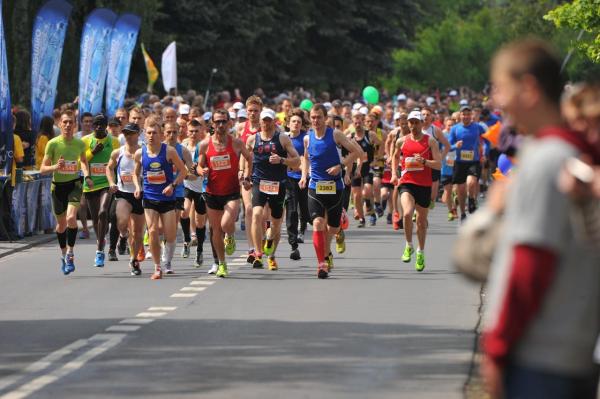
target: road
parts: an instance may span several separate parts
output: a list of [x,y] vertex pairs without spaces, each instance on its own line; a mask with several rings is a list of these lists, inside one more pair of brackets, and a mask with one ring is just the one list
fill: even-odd
[[[241,258],[246,245],[239,231],[238,249],[230,263],[230,277],[220,281],[191,266],[192,259],[175,258],[175,275],[156,282],[149,279],[150,264],[144,261],[142,277],[130,277],[126,261],[108,262],[104,270],[92,267],[94,250],[91,240],[78,240],[76,251],[77,272],[65,278],[60,272],[55,242],[0,259],[0,399],[38,398],[459,398],[469,369],[479,302],[479,289],[454,272],[448,259],[457,226],[447,222],[439,204],[431,216],[426,269],[422,274],[400,261],[404,237],[384,224],[360,230],[353,228],[347,233],[348,252],[337,257],[331,279],[316,279],[316,262],[310,241],[301,246],[302,261],[290,261],[287,241],[280,246],[280,271],[252,270]],[[205,260],[210,252],[209,244],[205,244]]]

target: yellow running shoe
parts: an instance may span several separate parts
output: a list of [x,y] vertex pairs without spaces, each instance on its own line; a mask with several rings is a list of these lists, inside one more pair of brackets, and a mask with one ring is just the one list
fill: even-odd
[[346,248],[345,241],[345,235],[344,231],[340,229],[340,230],[336,235],[336,251],[339,255],[340,254],[344,253]]
[[334,267],[333,261],[333,257],[332,253],[330,253],[326,256],[325,261],[327,265],[328,272],[330,272]]
[[268,260],[268,266],[269,270],[273,271],[277,271],[278,269],[278,265],[276,259],[273,257],[269,257]]
[[229,256],[233,255],[236,249],[236,244],[235,237],[232,235],[225,234],[224,241],[225,249],[225,253]]

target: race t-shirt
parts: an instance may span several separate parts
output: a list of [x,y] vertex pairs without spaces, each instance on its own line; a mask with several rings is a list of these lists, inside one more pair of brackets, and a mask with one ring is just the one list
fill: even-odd
[[[93,188],[88,187],[87,181],[84,181],[83,191],[85,192],[96,191],[108,187],[108,180],[106,176],[106,167],[110,158],[112,151],[120,147],[119,140],[115,137],[109,135],[101,139],[96,138],[94,135],[88,135],[81,140],[85,143],[86,152],[86,156],[89,163],[90,175],[93,182]],[[98,142],[104,145],[103,149],[95,155],[92,155],[92,150]]]
[[480,136],[485,133],[484,129],[477,123],[472,123],[465,127],[461,122],[451,128],[448,140],[453,147],[459,140],[463,142],[461,148],[456,150],[456,162],[478,162],[480,159]]
[[65,182],[74,180],[79,178],[79,173],[80,167],[79,158],[85,149],[85,145],[82,140],[74,137],[70,140],[67,140],[61,135],[50,140],[46,146],[45,155],[49,157],[52,165],[56,164],[61,156],[65,159],[65,166],[60,170],[53,172],[53,181],[58,182]]

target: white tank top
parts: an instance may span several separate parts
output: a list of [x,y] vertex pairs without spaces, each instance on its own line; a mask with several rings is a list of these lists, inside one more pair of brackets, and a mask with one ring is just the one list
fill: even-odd
[[121,147],[117,161],[117,168],[116,168],[118,183],[118,190],[122,192],[133,193],[135,192],[135,186],[133,182],[134,174],[135,162],[133,157],[128,156],[125,152],[125,147]]
[[[204,180],[202,177],[198,177],[194,180],[190,180],[186,179],[184,181],[184,187],[188,189],[197,193],[202,193],[205,191]],[[192,152],[186,145],[185,147],[192,155],[192,159],[195,164],[198,162],[199,143],[197,143],[195,148]]]

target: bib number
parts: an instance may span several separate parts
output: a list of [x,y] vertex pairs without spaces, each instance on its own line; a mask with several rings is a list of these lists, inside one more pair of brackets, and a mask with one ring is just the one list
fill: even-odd
[[449,152],[446,157],[446,165],[450,167],[453,167],[455,163],[456,157],[456,153],[454,152]]
[[211,157],[211,168],[216,171],[221,170],[226,170],[231,168],[231,165],[230,158],[229,154],[227,154],[223,155],[215,156]]
[[91,172],[91,176],[97,177],[100,176],[106,176],[106,164],[100,163],[92,163],[91,165],[90,163]]
[[149,184],[165,184],[166,182],[166,176],[164,170],[159,170],[161,171],[148,171],[146,175],[147,176],[147,180]]
[[78,165],[77,161],[68,161],[66,159],[63,167],[59,169],[60,173],[65,174],[77,174],[78,172]]
[[335,181],[318,181],[316,185],[316,194],[325,194],[327,195],[336,194],[336,185]]
[[472,151],[461,150],[461,152],[460,156],[462,161],[473,161],[474,159],[474,151],[470,150]]
[[269,181],[265,180],[261,180],[259,184],[259,191],[265,194],[270,195],[277,195],[279,194],[279,190],[280,182]]
[[124,184],[133,184],[133,175],[130,173],[126,172],[122,172],[120,175],[121,181]]
[[423,171],[424,169],[424,165],[420,162],[415,159],[417,158],[412,157],[409,157],[405,158],[405,172]]

